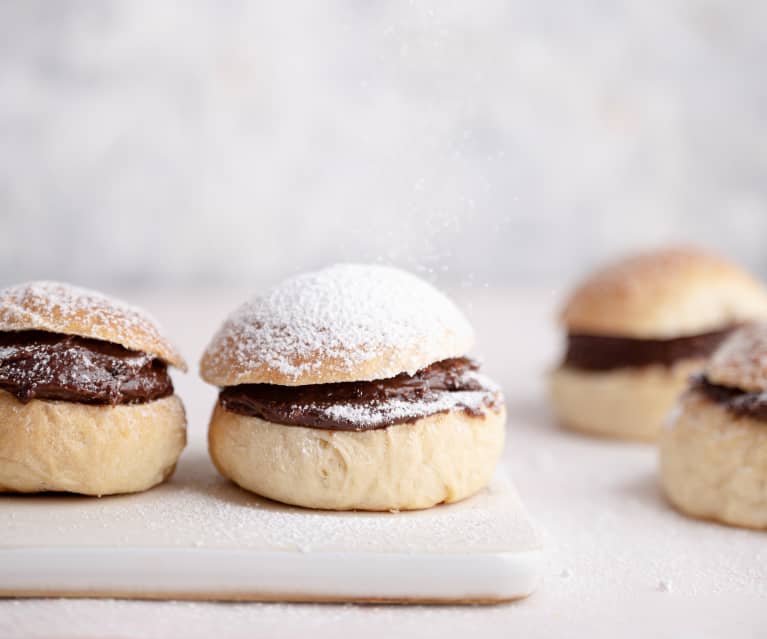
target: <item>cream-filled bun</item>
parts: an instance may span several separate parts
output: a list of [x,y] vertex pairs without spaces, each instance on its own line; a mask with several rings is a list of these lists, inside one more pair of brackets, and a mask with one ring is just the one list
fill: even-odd
[[767,323],[742,328],[728,338],[714,354],[702,374],[694,378],[662,432],[660,443],[660,462],[662,486],[669,500],[682,512],[695,517],[714,520],[731,525],[755,528],[767,528]]
[[505,409],[500,391],[466,355],[473,345],[473,331],[464,316],[448,298],[419,278],[392,267],[362,265],[339,265],[288,279],[236,309],[213,338],[201,360],[201,376],[221,389],[209,428],[209,451],[219,471],[242,487],[269,498],[303,507],[342,510],[393,510],[420,509],[469,497],[488,483],[502,451],[505,431]]
[[767,292],[761,283],[735,264],[696,248],[669,248],[632,256],[604,267],[589,277],[574,291],[561,312],[561,321],[567,335],[567,348],[562,363],[550,376],[550,395],[557,417],[566,427],[592,434],[647,441],[656,439],[665,415],[683,390],[690,375],[700,370],[709,355],[735,328],[756,321],[767,320]]
[[97,496],[143,491],[170,477],[186,441],[186,421],[183,405],[176,396],[167,369],[171,365],[186,371],[184,360],[151,318],[141,311],[91,291],[56,282],[33,282],[0,290],[0,491],[21,492],[63,491]]

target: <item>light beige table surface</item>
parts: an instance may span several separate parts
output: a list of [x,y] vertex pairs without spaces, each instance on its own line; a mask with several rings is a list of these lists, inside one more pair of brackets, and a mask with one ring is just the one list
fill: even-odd
[[[509,436],[504,460],[530,512],[544,529],[548,553],[543,583],[536,594],[522,602],[492,607],[421,607],[69,600],[0,600],[0,637],[198,637],[309,636],[313,638],[353,636],[376,637],[541,637],[564,636],[615,637],[767,637],[767,534],[685,519],[667,507],[659,492],[656,475],[657,457],[652,447],[586,438],[564,432],[554,423],[546,407],[543,380],[545,370],[556,358],[559,341],[550,319],[558,292],[483,291],[458,294],[478,333],[477,353],[485,360],[485,370],[503,385],[509,406]],[[173,334],[189,359],[196,362],[208,336],[226,312],[243,296],[239,292],[191,295],[126,295],[149,308]],[[206,421],[216,393],[197,379],[194,372],[186,377],[176,375],[176,386],[188,406],[191,438],[204,438]]]

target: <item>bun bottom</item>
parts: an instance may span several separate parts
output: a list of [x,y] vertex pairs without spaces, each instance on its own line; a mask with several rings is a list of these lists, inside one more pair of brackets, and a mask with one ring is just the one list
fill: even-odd
[[99,406],[60,401],[32,400],[24,405],[8,392],[0,391],[0,492],[28,492],[59,491],[99,496],[143,491],[162,482],[172,474],[179,456],[186,443],[186,420],[183,405],[175,395],[144,404],[109,406]]
[[502,451],[505,437],[505,409],[475,418],[459,410],[426,417],[413,422],[360,432],[339,431],[278,424],[230,412],[217,404],[212,415],[209,432],[209,447],[211,456],[220,473],[244,488],[268,498],[288,504],[317,509],[386,511],[425,509],[437,504],[459,501],[477,492],[489,482]]
[[551,400],[556,414],[563,425],[573,430],[589,434],[641,441],[652,441],[656,440],[667,414],[687,385],[689,376],[703,368],[703,359],[682,360],[671,366],[655,365],[638,368],[623,368],[607,371],[586,371],[564,366],[557,369],[550,375],[549,383]]
[[668,499],[678,510],[693,517],[713,520],[735,526],[763,529],[767,527],[767,423],[746,417],[737,417],[699,393],[692,390],[682,398],[678,412],[671,423],[663,430],[660,441],[660,466],[662,487]]

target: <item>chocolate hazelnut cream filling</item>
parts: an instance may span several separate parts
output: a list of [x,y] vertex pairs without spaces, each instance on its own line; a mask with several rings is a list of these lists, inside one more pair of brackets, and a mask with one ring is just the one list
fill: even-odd
[[701,393],[711,401],[719,405],[732,414],[739,417],[747,417],[767,422],[767,392],[757,392],[747,391],[737,388],[715,384],[709,381],[706,376],[701,374],[693,377],[691,381],[691,391]]
[[640,367],[655,364],[670,366],[678,361],[686,359],[707,358],[733,330],[740,327],[735,325],[726,328],[701,334],[669,339],[644,339],[572,333],[568,335],[564,366],[590,371],[605,371],[627,367]]
[[0,388],[12,394],[24,404],[33,399],[52,400],[101,405],[140,404],[173,395],[173,386],[165,363],[149,354],[130,350],[116,344],[98,340],[41,331],[0,332]]
[[496,385],[478,372],[479,365],[469,358],[453,358],[434,363],[412,375],[402,374],[390,379],[360,382],[349,382],[295,386],[283,386],[267,384],[248,384],[226,387],[221,390],[219,400],[223,408],[235,413],[285,425],[347,431],[361,431],[378,429],[401,423],[408,423],[427,416],[458,410],[472,416],[482,416],[489,410],[499,410],[503,402],[500,391]]

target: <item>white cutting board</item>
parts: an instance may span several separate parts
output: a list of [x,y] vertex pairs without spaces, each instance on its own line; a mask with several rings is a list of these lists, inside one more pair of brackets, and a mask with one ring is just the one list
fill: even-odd
[[500,472],[487,490],[464,502],[417,512],[381,513],[312,511],[285,506],[249,494],[217,475],[203,450],[187,450],[172,481],[146,493],[97,499],[66,495],[0,496],[0,596],[66,596],[279,601],[424,602],[491,603],[525,597],[536,588],[541,560],[541,538],[529,519],[511,483]]

